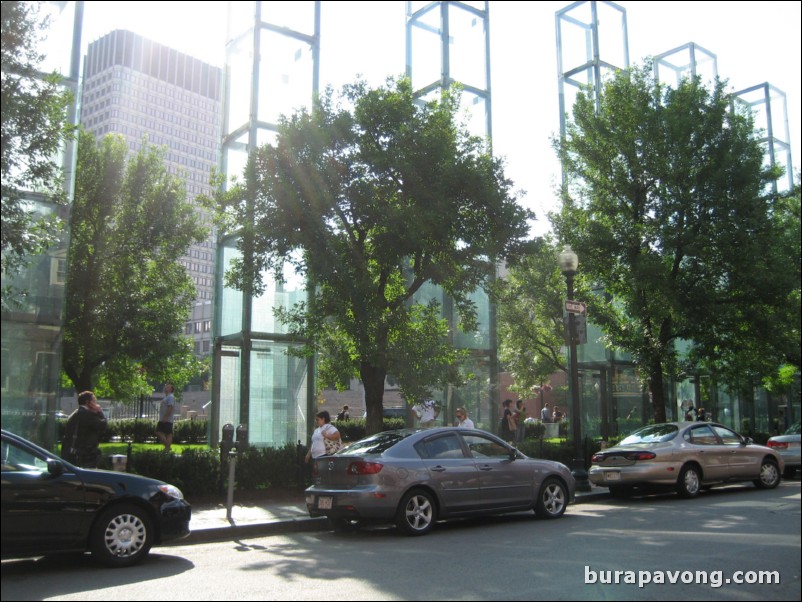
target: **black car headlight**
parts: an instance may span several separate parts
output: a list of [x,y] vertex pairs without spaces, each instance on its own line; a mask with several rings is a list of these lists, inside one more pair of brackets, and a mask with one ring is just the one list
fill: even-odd
[[184,497],[181,491],[176,487],[172,485],[167,484],[163,484],[158,486],[158,490],[166,495],[175,499],[183,499]]

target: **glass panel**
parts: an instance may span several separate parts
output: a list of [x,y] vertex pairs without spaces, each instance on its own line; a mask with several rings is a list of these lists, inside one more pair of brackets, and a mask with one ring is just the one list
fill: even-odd
[[315,9],[313,1],[300,1],[296,0],[292,2],[274,0],[262,2],[262,21],[308,35],[314,35],[314,19]]
[[441,31],[441,19],[439,7],[435,4],[432,9],[421,15],[411,23],[411,75],[412,89],[419,89],[440,81],[442,70]]
[[624,69],[628,64],[625,42],[626,34],[626,15],[624,10],[605,2],[597,2],[598,33],[599,55],[601,61]]
[[226,175],[228,176],[224,185],[228,188],[231,184],[230,177],[235,176],[239,182],[244,180],[244,173],[248,157],[247,147],[248,137],[248,133],[244,132],[237,140],[228,142],[224,147],[223,151],[226,163]]
[[228,30],[226,40],[229,41],[240,36],[245,34],[253,28],[255,21],[255,2],[251,1],[237,1],[235,2],[228,2]]
[[229,45],[226,50],[226,75],[229,81],[230,91],[226,100],[228,133],[248,124],[250,109],[250,94],[243,92],[251,89],[253,65],[253,50],[251,37],[246,35]]
[[483,290],[478,290],[470,295],[470,299],[475,303],[478,322],[478,327],[476,331],[466,333],[459,329],[456,329],[454,338],[456,346],[461,348],[476,349],[488,349],[490,344],[490,329],[489,322],[490,302],[487,293]]
[[488,137],[487,122],[487,103],[484,98],[471,92],[463,91],[461,96],[460,103],[461,112],[459,118],[463,120],[470,134],[484,138]]
[[[219,314],[221,318],[219,328],[219,335],[224,336],[241,332],[243,328],[242,321],[242,293],[232,288],[220,286],[217,290],[222,290],[222,298],[217,301],[222,305]],[[235,246],[238,239],[230,239],[220,247],[218,252],[219,264],[226,267],[218,274],[218,278],[224,278],[223,273],[231,264],[234,259],[242,256]]]
[[280,115],[290,115],[301,107],[310,107],[313,91],[313,67],[312,46],[308,43],[293,37],[266,30],[261,33],[261,60],[260,65],[257,119],[272,123],[278,122]]
[[253,299],[252,330],[256,332],[287,334],[288,330],[285,325],[276,320],[274,313],[276,307],[290,308],[297,303],[306,300],[305,284],[302,278],[298,277],[290,264],[286,264],[284,271],[284,283],[279,283],[274,279],[272,273],[263,272],[262,277],[265,287],[265,292],[259,297]]
[[249,443],[259,446],[278,446],[304,439],[306,419],[307,396],[306,391],[307,377],[306,360],[288,355],[289,345],[264,341],[255,341],[251,355],[250,410],[249,425]]
[[450,5],[449,14],[450,52],[449,50],[450,74],[455,81],[485,90],[488,86],[486,79],[486,46],[485,41],[486,35],[485,20],[474,13],[462,9],[455,5]]
[[228,423],[232,424],[236,427],[239,423],[240,411],[241,348],[232,346],[222,346],[220,386],[220,427]]

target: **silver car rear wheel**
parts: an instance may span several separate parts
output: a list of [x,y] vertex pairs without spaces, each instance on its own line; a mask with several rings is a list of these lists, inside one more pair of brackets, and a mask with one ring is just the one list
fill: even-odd
[[692,498],[698,496],[701,488],[701,478],[698,468],[692,465],[686,465],[681,472],[676,487],[677,493],[684,498]]
[[436,518],[436,511],[435,502],[431,494],[423,490],[412,490],[404,496],[399,506],[396,516],[396,526],[402,532],[409,535],[423,535],[433,528]]
[[780,479],[780,474],[778,466],[773,460],[765,459],[761,465],[759,478],[754,481],[754,483],[758,488],[767,489],[775,488],[779,485]]
[[550,476],[542,485],[535,508],[535,511],[538,516],[549,519],[558,518],[563,515],[567,506],[567,499],[568,497],[566,487],[559,479]]

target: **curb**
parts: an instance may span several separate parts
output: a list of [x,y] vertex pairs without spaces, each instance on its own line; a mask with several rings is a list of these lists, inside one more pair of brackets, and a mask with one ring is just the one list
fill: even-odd
[[[307,517],[282,519],[267,522],[204,528],[192,532],[185,538],[166,542],[160,545],[166,547],[218,542],[300,532],[310,532],[330,530],[330,525],[325,517]],[[606,489],[602,491],[596,491],[576,496],[574,504],[581,504],[609,498],[609,493]]]

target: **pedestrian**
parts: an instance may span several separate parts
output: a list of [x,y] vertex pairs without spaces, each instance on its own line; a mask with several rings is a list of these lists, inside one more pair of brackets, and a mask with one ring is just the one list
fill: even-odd
[[440,412],[440,408],[434,399],[427,399],[413,406],[413,414],[419,419],[421,428],[429,428],[436,425],[436,420]]
[[455,414],[457,421],[456,426],[460,428],[475,428],[473,421],[468,417],[466,408],[460,407],[456,409]]
[[505,442],[514,443],[516,426],[514,422],[511,399],[505,399],[502,404],[502,415],[499,424],[499,435]]
[[699,407],[697,411],[697,421],[701,421],[703,422],[707,420],[707,415],[705,410],[703,407]]
[[551,421],[551,411],[549,407],[549,402],[545,402],[541,411],[541,422],[547,423]]
[[340,433],[331,421],[329,412],[325,410],[317,413],[315,417],[316,427],[312,434],[310,446],[305,458],[305,462],[308,463],[312,460],[325,455],[330,455],[341,449],[342,445]]
[[526,407],[523,400],[516,400],[516,409],[514,413],[514,420],[516,424],[516,434],[515,439],[516,443],[522,443],[525,438]]
[[339,421],[348,421],[350,418],[349,410],[349,406],[344,404],[340,413],[339,412],[336,419],[339,423]]
[[685,421],[689,421],[690,422],[694,421],[694,411],[692,407],[689,407],[686,412],[684,417]]
[[170,383],[165,384],[165,395],[160,404],[159,413],[159,418],[156,429],[156,434],[158,439],[164,446],[164,451],[170,452],[173,439],[175,414],[175,409],[174,386]]
[[92,391],[83,391],[78,397],[79,406],[70,416],[65,427],[62,443],[62,457],[70,463],[83,468],[97,468],[100,455],[99,442],[107,427],[107,420]]
[[553,422],[558,423],[560,423],[565,417],[565,413],[558,407],[560,406],[555,405],[554,407],[554,411],[552,416]]

